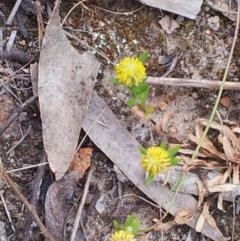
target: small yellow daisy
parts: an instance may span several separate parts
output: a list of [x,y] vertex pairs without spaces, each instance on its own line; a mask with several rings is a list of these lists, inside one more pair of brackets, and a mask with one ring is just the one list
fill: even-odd
[[120,62],[116,67],[115,69],[117,77],[120,83],[124,84],[130,87],[135,86],[136,84],[136,86],[143,82],[146,77],[146,71],[144,66],[142,62],[137,58],[125,57],[124,59],[120,61]]
[[170,161],[171,159],[167,151],[165,150],[161,147],[151,147],[146,150],[146,155],[143,155],[141,161],[142,165],[146,172],[150,174],[152,176],[154,176],[159,173],[163,172],[166,168],[167,167],[171,165]]
[[119,230],[119,231],[114,232],[111,236],[109,240],[110,241],[137,241],[134,237],[134,235],[123,230]]

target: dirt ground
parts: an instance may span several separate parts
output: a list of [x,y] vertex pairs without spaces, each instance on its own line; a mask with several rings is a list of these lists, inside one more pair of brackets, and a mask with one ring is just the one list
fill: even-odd
[[[80,5],[69,15],[64,27],[68,32],[75,35],[78,40],[70,40],[73,46],[81,52],[88,51],[95,55],[101,64],[95,89],[100,96],[104,99],[121,122],[143,146],[157,145],[163,140],[170,142],[168,136],[157,133],[152,124],[136,116],[125,103],[129,93],[121,86],[113,86],[108,79],[114,75],[113,65],[118,63],[124,56],[138,56],[146,50],[150,51],[150,56],[146,63],[147,72],[148,76],[161,76],[168,71],[168,66],[160,61],[167,56],[180,56],[174,69],[168,77],[196,79],[221,80],[225,69],[235,30],[235,24],[219,13],[212,10],[204,3],[201,11],[194,21],[149,7],[141,4],[137,1],[129,0],[96,1],[92,0]],[[129,214],[134,213],[141,223],[141,230],[145,229],[152,225],[154,218],[159,218],[159,210],[154,205],[147,202],[148,198],[136,188],[88,138],[82,146],[93,148],[92,162],[96,169],[91,180],[90,191],[91,202],[86,205],[83,226],[76,240],[107,240],[113,231],[113,219],[123,224]],[[218,93],[216,89],[200,88],[174,87],[161,85],[152,85],[150,89],[149,104],[155,108],[152,117],[153,123],[158,123],[168,113],[176,113],[167,126],[181,143],[191,144],[188,137],[188,133],[193,133],[195,121],[200,118],[209,118]],[[4,168],[9,171],[40,163],[44,158],[44,150],[42,138],[40,115],[38,105],[35,103],[23,111],[19,117],[0,137],[0,159]],[[0,69],[0,129],[12,114],[17,112],[17,107],[32,96],[32,85],[28,65],[20,69],[25,63],[13,58],[2,62]],[[0,6],[2,13],[0,28],[3,34],[0,44],[5,48],[13,30],[18,29],[13,48],[21,52],[20,56],[34,56],[38,51],[38,35],[36,15],[31,1],[23,1],[25,5],[20,10],[22,22],[14,20],[12,27],[4,26],[4,17],[7,19],[15,1],[4,1]],[[1,178],[0,185],[0,234],[3,233],[0,240],[24,240],[23,235],[27,214],[26,208],[8,184]],[[224,202],[225,212],[218,210],[216,205],[212,205],[210,212],[213,216],[219,228],[226,240],[240,241],[239,217],[235,213],[235,203]],[[172,226],[167,232],[152,231],[146,240],[153,241],[161,240],[196,241],[205,241],[210,239],[201,234],[196,232],[187,225]],[[218,109],[219,114],[223,120],[230,120],[238,123],[240,118],[239,99],[239,91],[223,91],[224,99]],[[36,175],[37,167],[12,172],[11,177],[26,198],[30,199],[32,192],[33,180]],[[53,180],[53,176],[46,165],[43,183],[40,189],[41,194],[38,199],[37,209],[40,217],[44,223],[44,201],[47,188]],[[239,73],[240,63],[238,54],[240,46],[238,40],[228,77],[228,81],[239,82]],[[166,34],[159,23],[164,16],[169,16],[180,24],[171,34]],[[25,240],[45,240],[37,225],[31,225],[31,238]],[[64,17],[75,1],[63,1],[61,8],[61,16]],[[47,7],[47,1],[42,1],[44,21],[48,22]],[[78,186],[76,193],[80,192],[84,186],[87,177],[83,177]],[[11,150],[26,132],[27,134],[17,147]],[[13,78],[8,76],[17,69],[19,73]],[[66,228],[66,237],[70,236],[71,228]],[[10,221],[6,212],[5,203],[12,221]],[[169,214],[165,221],[173,220]],[[53,3],[49,1],[49,6],[53,7]],[[80,140],[85,134],[81,133]],[[70,202],[75,202],[76,198]],[[23,34],[27,32],[28,36]]]

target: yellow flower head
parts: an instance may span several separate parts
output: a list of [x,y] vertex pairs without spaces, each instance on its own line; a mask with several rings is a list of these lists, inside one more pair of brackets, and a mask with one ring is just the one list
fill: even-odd
[[146,155],[143,155],[141,161],[142,165],[146,172],[147,172],[152,176],[154,176],[159,173],[163,172],[166,168],[167,167],[171,165],[170,161],[171,159],[167,151],[165,150],[161,147],[151,147],[146,150]]
[[125,57],[124,59],[120,61],[120,62],[116,67],[115,69],[117,77],[120,83],[124,84],[130,87],[135,86],[136,84],[136,86],[143,82],[146,77],[146,73],[145,68],[142,62],[137,58]]
[[109,240],[110,241],[137,241],[134,237],[134,235],[123,230],[119,230],[119,231],[114,232],[111,236]]

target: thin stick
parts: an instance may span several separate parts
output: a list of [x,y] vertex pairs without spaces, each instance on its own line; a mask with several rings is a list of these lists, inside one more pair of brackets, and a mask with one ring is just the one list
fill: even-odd
[[12,115],[6,122],[1,128],[0,126],[0,135],[2,135],[2,134],[11,124],[13,122],[17,119],[22,112],[26,110],[29,106],[35,102],[39,98],[36,96],[34,96],[30,98],[21,105],[20,106],[17,111],[17,112]]
[[42,42],[44,34],[44,27],[42,15],[42,9],[40,0],[35,0],[36,11],[37,15],[38,31],[38,35],[39,45],[41,49],[42,43]]
[[3,191],[0,191],[1,200],[4,206],[5,210],[6,213],[9,220],[10,221],[13,232],[15,233],[16,230],[13,224],[11,216],[8,210],[8,208],[3,195]]
[[17,12],[22,1],[23,0],[17,0],[9,16],[6,24],[8,25],[12,25],[13,20]]
[[29,211],[32,215],[39,227],[42,233],[45,237],[49,239],[49,241],[56,241],[50,233],[46,228],[39,217],[34,206],[29,203],[28,201],[23,195],[15,184],[6,172],[2,166],[1,168],[2,174],[4,178],[12,188],[19,197],[21,200],[25,205]]
[[70,14],[78,5],[82,5],[84,1],[85,2],[87,0],[83,0],[81,1],[80,1],[76,4],[69,10],[67,14],[64,18],[60,26],[61,28],[65,22]]
[[23,141],[28,135],[32,128],[31,124],[25,133],[17,143],[8,150],[6,154],[8,155],[16,149]]
[[20,168],[7,171],[5,172],[10,173],[11,173],[24,170],[29,169],[36,168],[34,167],[39,167],[44,165],[48,165],[50,163],[46,162],[42,162],[44,163],[34,164],[36,165],[31,165]]
[[140,10],[146,6],[144,5],[137,9],[132,11],[126,12],[116,12],[105,9],[94,5],[91,5],[91,6],[100,10],[102,10],[109,13],[117,15],[127,15],[125,16],[131,15],[136,12]]
[[88,175],[83,192],[83,193],[80,205],[78,209],[75,221],[74,220],[73,230],[70,241],[74,241],[75,239],[75,238],[78,228],[81,216],[83,210],[83,206],[84,207],[88,192],[93,172],[93,168],[91,168],[88,174]]
[[[33,181],[32,184],[32,192],[30,200],[31,205],[35,206],[36,208],[39,199],[40,189],[42,182],[42,180],[45,174],[45,166],[40,166],[38,168]],[[27,241],[31,240],[31,235],[32,225],[33,219],[29,212],[27,215],[27,217],[25,223],[25,227],[23,233],[22,241]],[[46,161],[46,154],[44,154],[42,160],[41,158],[41,163],[47,162]]]
[[86,133],[81,141],[77,147],[75,153],[73,154],[76,154],[81,146],[85,139],[88,135],[88,134],[96,123],[98,122],[98,120],[104,111],[105,109],[105,107],[104,107],[100,114],[97,116],[96,121],[95,119],[92,125]]
[[[204,80],[189,79],[177,78],[154,77],[148,77],[146,82],[150,84],[173,86],[187,87],[204,88],[214,89],[218,89],[221,87],[222,81]],[[240,83],[238,82],[225,82],[224,89],[229,90],[240,90]]]

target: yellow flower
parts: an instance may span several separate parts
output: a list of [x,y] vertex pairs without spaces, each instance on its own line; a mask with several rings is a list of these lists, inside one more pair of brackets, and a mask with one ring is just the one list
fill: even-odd
[[136,86],[143,82],[146,77],[146,73],[145,68],[142,62],[138,59],[137,58],[125,57],[124,59],[120,61],[120,62],[116,67],[115,69],[117,77],[120,83],[124,84],[130,87],[135,86],[136,84]]
[[123,230],[119,230],[119,231],[114,232],[111,236],[109,240],[110,241],[137,241],[134,237],[134,235]]
[[154,176],[159,173],[163,172],[166,168],[167,167],[171,165],[170,161],[171,159],[167,151],[165,150],[161,147],[151,147],[146,150],[146,155],[143,155],[141,161],[142,165],[146,172],[147,172],[152,176]]

